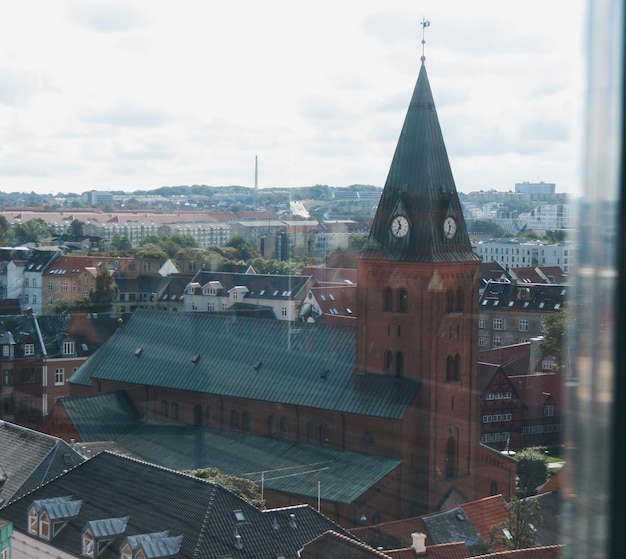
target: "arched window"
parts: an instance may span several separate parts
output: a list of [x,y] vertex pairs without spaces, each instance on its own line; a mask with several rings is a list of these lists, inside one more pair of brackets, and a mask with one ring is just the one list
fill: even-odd
[[393,359],[393,354],[391,350],[385,350],[384,357],[384,371],[387,375],[391,373],[391,367]]
[[452,478],[456,477],[457,468],[456,461],[456,442],[454,437],[449,437],[446,443],[445,468],[446,478]]
[[447,356],[446,365],[446,381],[450,381],[453,380],[454,376],[454,360],[451,354]]
[[205,413],[206,421],[206,425],[209,427],[211,427],[213,423],[212,420],[212,413],[211,406],[207,406],[206,409]]
[[316,427],[314,423],[309,421],[308,426],[308,443],[311,444],[315,443],[316,433]]
[[167,401],[166,400],[162,400],[161,405],[161,416],[163,419],[167,419],[169,415],[169,405]]
[[458,381],[460,378],[461,358],[459,353],[457,353],[454,358],[454,374],[453,379]]
[[233,410],[231,412],[231,430],[238,431],[239,429],[239,416],[237,411]]
[[239,431],[239,414],[234,410],[233,409],[230,413],[230,428],[234,431]]
[[200,405],[196,405],[194,411],[194,423],[197,427],[202,425],[202,408]]
[[398,377],[402,377],[404,372],[403,370],[404,364],[403,357],[403,353],[399,351],[396,354],[396,376]]
[[398,312],[406,313],[408,305],[408,294],[406,289],[400,288],[398,291]]
[[245,434],[250,432],[250,416],[248,412],[243,412],[242,417],[242,430]]
[[458,287],[456,291],[456,312],[463,312],[464,308],[464,292],[462,287]]
[[177,403],[178,402],[172,402],[171,407],[171,416],[173,420],[178,420],[179,418],[179,407]]
[[389,312],[393,311],[393,291],[390,287],[386,287],[384,290],[383,309],[384,311],[388,311]]
[[275,436],[275,421],[273,416],[270,416],[268,420],[268,436],[273,437]]
[[288,437],[288,422],[287,418],[282,417],[280,421],[280,438],[283,439],[287,439]]
[[454,293],[452,289],[448,289],[445,294],[446,303],[445,308],[446,306],[446,313],[450,313],[454,312],[455,304],[455,298]]
[[328,427],[325,423],[320,426],[320,443],[323,445],[327,445],[329,440],[329,432]]

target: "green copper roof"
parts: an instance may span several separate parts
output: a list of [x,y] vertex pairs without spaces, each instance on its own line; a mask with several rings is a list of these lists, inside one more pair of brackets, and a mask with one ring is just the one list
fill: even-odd
[[351,327],[227,316],[216,314],[182,313],[138,310],[70,379],[71,383],[89,385],[92,379],[102,379],[185,390],[380,417],[402,419],[420,387],[420,380],[379,375],[355,375],[355,329]]
[[[361,257],[418,262],[440,262],[473,261],[479,259],[472,250],[435,107],[425,67],[422,65],[402,129],[366,247]],[[397,238],[391,233],[391,221],[397,215],[403,215],[408,220],[409,232],[405,237]],[[448,217],[452,217],[457,223],[457,233],[450,239],[444,235],[443,222]]]

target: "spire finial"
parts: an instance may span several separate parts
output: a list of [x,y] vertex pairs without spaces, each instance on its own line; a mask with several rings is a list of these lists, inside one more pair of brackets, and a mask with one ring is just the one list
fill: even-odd
[[422,64],[425,62],[426,58],[424,53],[425,45],[425,28],[430,26],[430,21],[428,21],[423,18],[422,22],[419,23],[422,25],[422,42],[421,40],[422,46],[422,55],[420,59],[421,59]]

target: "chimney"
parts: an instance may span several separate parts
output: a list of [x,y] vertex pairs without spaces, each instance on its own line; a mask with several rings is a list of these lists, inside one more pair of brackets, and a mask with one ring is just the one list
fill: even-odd
[[411,534],[412,538],[412,546],[411,546],[414,550],[416,554],[424,553],[426,552],[426,548],[425,544],[426,534],[420,532],[416,532]]

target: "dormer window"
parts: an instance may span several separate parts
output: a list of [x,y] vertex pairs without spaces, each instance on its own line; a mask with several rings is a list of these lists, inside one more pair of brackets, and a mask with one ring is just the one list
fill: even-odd
[[65,356],[74,355],[75,353],[75,342],[73,341],[64,341],[63,344],[63,355]]
[[29,533],[37,535],[38,533],[38,514],[35,506],[32,506],[29,511],[29,516],[28,529]]
[[125,532],[129,517],[112,518],[90,521],[87,524],[82,533],[82,555],[94,558],[99,556],[116,538]]
[[35,352],[35,345],[32,343],[25,343],[24,346],[24,356],[33,356]]
[[43,511],[40,516],[39,527],[39,536],[43,539],[50,540],[50,519],[45,511]]
[[37,500],[34,501],[28,511],[28,532],[41,538],[48,541],[55,537],[67,524],[71,518],[76,517],[82,505],[82,500],[71,500],[70,496],[52,498]]
[[94,557],[94,541],[93,537],[90,532],[86,531],[83,535],[82,544],[82,554],[88,557]]

